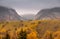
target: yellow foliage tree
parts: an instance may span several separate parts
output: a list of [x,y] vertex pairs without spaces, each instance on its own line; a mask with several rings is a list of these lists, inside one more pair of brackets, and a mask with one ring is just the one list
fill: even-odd
[[39,39],[37,37],[37,33],[35,32],[31,32],[31,33],[27,35],[27,39]]
[[43,39],[54,39],[53,34],[51,31],[48,31],[44,34]]
[[57,32],[54,32],[53,37],[54,35],[54,39],[60,39],[60,31],[55,31]]

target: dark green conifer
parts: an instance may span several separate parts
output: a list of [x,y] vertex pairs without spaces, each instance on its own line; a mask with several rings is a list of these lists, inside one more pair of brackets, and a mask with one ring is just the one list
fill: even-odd
[[25,30],[24,32],[22,28],[21,31],[18,36],[18,39],[27,39],[27,34]]

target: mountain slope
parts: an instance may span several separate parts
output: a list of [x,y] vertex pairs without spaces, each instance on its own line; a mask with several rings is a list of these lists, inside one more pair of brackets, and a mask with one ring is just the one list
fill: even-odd
[[4,20],[7,21],[16,20],[20,20],[21,17],[20,17],[14,9],[1,6],[0,7],[0,21]]
[[23,18],[27,20],[33,20],[35,16],[34,14],[26,14],[21,16],[23,17]]
[[35,19],[60,19],[60,7],[56,7],[54,8],[48,9],[44,9],[38,12],[38,13],[35,17]]

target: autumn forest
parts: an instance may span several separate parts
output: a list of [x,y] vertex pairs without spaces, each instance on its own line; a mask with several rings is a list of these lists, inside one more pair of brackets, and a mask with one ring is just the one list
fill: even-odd
[[60,39],[60,21],[58,20],[36,20],[32,21],[34,20],[24,21],[20,20],[22,21],[4,21],[0,22],[0,39]]

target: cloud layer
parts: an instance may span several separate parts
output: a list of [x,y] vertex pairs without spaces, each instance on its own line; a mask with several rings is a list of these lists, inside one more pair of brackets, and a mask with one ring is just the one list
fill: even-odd
[[[32,10],[30,11],[35,10],[33,11],[38,10],[45,8],[58,7],[60,7],[60,0],[0,0],[0,5],[5,6],[11,7],[19,10],[22,9],[22,10],[26,9],[27,10]],[[23,13],[24,13],[24,12],[23,11]]]

